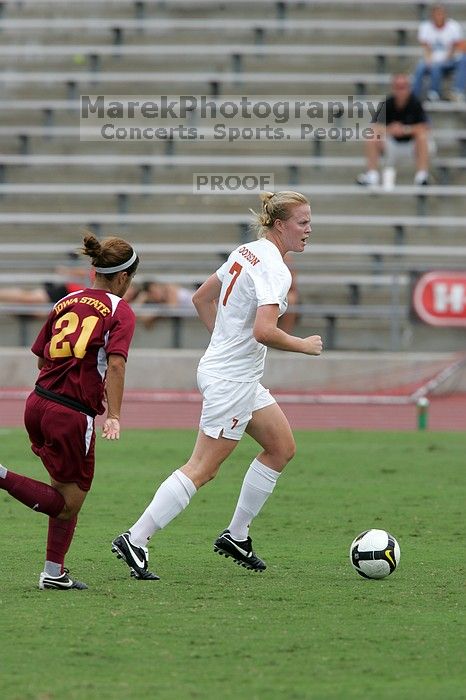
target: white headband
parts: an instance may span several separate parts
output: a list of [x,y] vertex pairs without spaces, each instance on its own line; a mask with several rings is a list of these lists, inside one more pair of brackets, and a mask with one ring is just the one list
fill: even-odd
[[133,265],[137,258],[137,254],[133,251],[131,258],[127,261],[119,265],[112,267],[96,267],[94,268],[97,273],[106,274],[110,274],[125,270]]

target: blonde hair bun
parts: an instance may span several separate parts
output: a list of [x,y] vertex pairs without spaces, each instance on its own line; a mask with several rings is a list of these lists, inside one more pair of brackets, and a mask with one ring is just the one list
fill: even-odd
[[264,205],[269,202],[269,201],[274,195],[274,193],[265,191],[264,191],[259,194],[262,204]]
[[250,211],[253,215],[252,227],[255,231],[258,238],[264,237],[269,229],[273,227],[274,223],[277,219],[286,220],[291,217],[293,208],[302,204],[309,204],[309,200],[302,194],[298,192],[285,190],[274,193],[265,191],[259,194],[262,205],[262,211],[258,213],[251,209]]

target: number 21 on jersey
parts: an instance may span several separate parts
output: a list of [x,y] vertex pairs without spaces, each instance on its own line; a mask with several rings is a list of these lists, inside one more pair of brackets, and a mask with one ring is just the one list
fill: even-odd
[[233,276],[228,287],[225,292],[222,304],[225,306],[229,297],[238,278],[243,268],[238,262],[234,262],[230,268],[229,273]]
[[[58,318],[54,325],[54,331],[59,331],[51,339],[49,349],[50,358],[67,357],[75,357],[81,359],[85,356],[88,343],[92,333],[99,320],[98,316],[92,315],[87,316],[82,319],[74,312],[69,312]],[[80,331],[76,340],[73,344],[69,337],[78,330],[79,325]]]

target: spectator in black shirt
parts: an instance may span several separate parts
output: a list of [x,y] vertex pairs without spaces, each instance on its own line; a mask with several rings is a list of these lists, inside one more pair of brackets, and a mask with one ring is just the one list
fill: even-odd
[[359,175],[357,179],[358,184],[365,185],[376,185],[380,184],[379,163],[381,155],[385,155],[385,162],[384,183],[388,189],[393,186],[395,174],[394,167],[397,160],[413,159],[416,164],[416,171],[413,184],[422,185],[428,184],[429,149],[429,121],[421,103],[411,91],[411,86],[408,76],[399,73],[392,78],[392,93],[381,106],[373,122],[375,138],[366,141],[367,171]]

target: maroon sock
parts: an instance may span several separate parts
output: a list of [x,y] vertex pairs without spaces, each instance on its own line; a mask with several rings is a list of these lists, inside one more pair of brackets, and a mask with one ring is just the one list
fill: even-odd
[[61,565],[63,573],[64,558],[67,553],[73,537],[77,521],[77,515],[69,520],[64,520],[56,518],[49,518],[49,523],[47,544],[46,559],[51,562],[56,563]]
[[62,495],[54,488],[42,482],[20,475],[8,470],[5,478],[0,478],[0,488],[4,489],[13,497],[25,505],[34,510],[48,515],[55,518],[60,514],[65,505],[65,501]]

